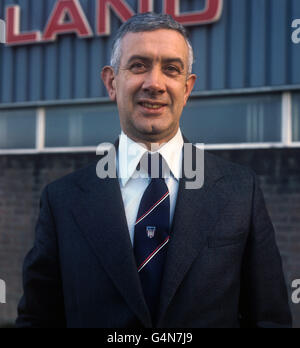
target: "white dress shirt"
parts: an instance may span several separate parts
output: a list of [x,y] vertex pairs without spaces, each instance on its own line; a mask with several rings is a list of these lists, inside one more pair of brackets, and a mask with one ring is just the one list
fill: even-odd
[[[134,236],[134,230],[140,202],[145,191],[151,180],[148,176],[148,174],[141,169],[139,177],[137,177],[137,167],[144,153],[148,151],[144,145],[135,142],[122,132],[119,138],[119,147],[117,155],[117,170],[126,216],[131,241],[133,244]],[[182,164],[182,150],[184,142],[180,128],[178,131],[174,137],[167,143],[160,147],[157,151],[162,155],[170,170],[170,175],[165,174],[165,181],[168,187],[170,194],[170,226],[171,226],[174,214],[178,190]]]

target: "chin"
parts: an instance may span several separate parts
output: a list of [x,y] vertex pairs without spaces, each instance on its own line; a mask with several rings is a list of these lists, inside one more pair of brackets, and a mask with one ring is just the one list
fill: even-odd
[[145,129],[145,132],[143,133],[155,136],[159,136],[159,135],[163,136],[167,134],[170,128],[166,127],[160,127],[153,125],[152,127]]
[[169,133],[169,129],[153,128],[152,129],[151,131],[144,132],[143,135],[145,139],[153,143],[165,143],[168,141],[166,140],[169,136],[170,132]]
[[144,137],[149,141],[157,141],[164,138],[168,137],[168,135],[172,133],[175,128],[173,123],[167,122],[162,122],[162,120],[151,121],[145,122],[144,123],[144,119],[142,122],[137,122],[133,123],[133,128],[135,129],[135,133],[141,138]]

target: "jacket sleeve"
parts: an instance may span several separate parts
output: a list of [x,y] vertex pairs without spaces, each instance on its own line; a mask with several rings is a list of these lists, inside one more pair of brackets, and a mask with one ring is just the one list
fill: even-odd
[[252,213],[250,230],[243,261],[240,306],[241,327],[274,328],[288,328],[292,326],[292,320],[288,300],[288,296],[282,268],[281,258],[276,243],[274,229],[267,211],[262,191],[259,187],[258,180],[254,174],[254,183],[252,207]]
[[23,269],[23,280],[24,294],[20,301],[18,308],[18,316],[16,322],[16,326],[20,328],[41,327],[65,327],[64,306],[62,288],[59,264],[59,260],[54,218],[51,212],[48,196],[48,187],[46,187],[42,195],[40,205],[40,213],[36,228],[36,232],[34,245],[32,249],[25,258]]

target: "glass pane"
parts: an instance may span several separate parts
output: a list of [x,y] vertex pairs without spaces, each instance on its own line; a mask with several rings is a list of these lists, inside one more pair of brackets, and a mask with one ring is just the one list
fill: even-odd
[[104,142],[108,142],[113,143],[120,133],[120,127],[117,106],[110,104],[106,105],[96,106],[80,106],[64,107],[50,108],[46,110],[46,147],[68,147],[91,146],[96,146]]
[[300,142],[300,93],[297,93],[293,94],[293,102],[292,106],[293,116],[293,129],[292,127],[293,135],[293,141],[296,142]]
[[220,144],[248,143],[281,142],[281,94],[273,95],[232,97],[191,99],[188,103],[181,120],[182,130],[186,137],[193,143]]
[[31,149],[35,148],[36,128],[36,110],[28,110],[25,109],[21,110],[0,110],[0,149]]

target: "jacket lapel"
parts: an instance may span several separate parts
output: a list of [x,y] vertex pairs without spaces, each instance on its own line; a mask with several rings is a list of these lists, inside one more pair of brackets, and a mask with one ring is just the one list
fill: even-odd
[[[96,163],[84,171],[77,183],[78,187],[78,198],[72,209],[76,221],[99,260],[130,307],[146,328],[152,326],[150,313],[145,302],[137,270],[131,243],[118,179],[99,179],[96,174]],[[209,232],[216,223],[221,209],[226,200],[225,195],[220,189],[215,187],[222,174],[205,155],[205,177],[204,186],[200,189],[186,189],[186,183],[190,180],[184,175],[180,180],[177,200],[173,222],[170,242],[168,250],[161,290],[161,303],[158,317],[157,326],[159,327],[165,313],[180,284],[197,256],[206,245]],[[100,228],[108,233],[97,233]],[[193,146],[193,155],[198,150]],[[114,146],[118,147],[118,141]],[[183,168],[185,159],[183,157]]]
[[[210,232],[217,222],[218,217],[223,205],[227,200],[222,190],[218,187],[217,183],[223,176],[216,166],[213,166],[207,157],[211,155],[205,154],[204,163],[204,184],[202,188],[198,189],[186,189],[186,184],[188,180],[184,174],[180,180],[175,212],[171,232],[171,237],[168,249],[166,262],[161,292],[160,306],[157,325],[160,327],[165,313],[180,284],[183,280],[193,262],[207,244],[207,239]],[[193,162],[195,159],[195,153],[200,150],[193,146]],[[185,159],[183,157],[183,167]]]
[[[143,296],[130,239],[119,183],[117,178],[113,179],[109,178],[103,179],[99,179],[96,174],[96,163],[88,169],[78,182],[78,199],[73,208],[74,217],[86,238],[102,265],[110,276],[114,284],[125,299],[132,310],[146,327],[151,327],[151,317]],[[101,230],[106,232],[96,233]]]

